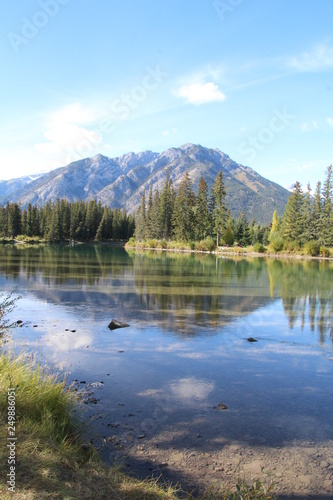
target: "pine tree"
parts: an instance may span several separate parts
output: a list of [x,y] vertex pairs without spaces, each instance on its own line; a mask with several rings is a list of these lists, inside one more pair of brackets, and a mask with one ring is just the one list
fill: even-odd
[[173,233],[177,241],[190,241],[194,236],[194,232],[195,228],[194,223],[194,216],[195,196],[192,190],[192,182],[188,172],[186,172],[180,183],[175,201],[172,221],[173,223]]
[[148,203],[146,215],[145,234],[145,239],[153,238],[153,198],[152,183],[150,186],[148,197]]
[[220,235],[222,234],[225,228],[226,218],[226,208],[225,204],[226,190],[223,181],[223,175],[221,170],[215,179],[213,187],[213,191],[215,199],[215,208],[213,212],[214,222],[217,240],[217,246],[219,246]]
[[322,233],[322,223],[323,225],[322,214],[323,210],[322,209],[321,185],[321,182],[317,182],[316,189],[314,195],[312,211],[311,224],[312,233],[310,238],[316,240],[323,244]]
[[306,194],[305,192],[301,213],[301,217],[302,233],[300,237],[301,244],[304,244],[309,241],[315,239],[313,234],[312,219],[312,213],[311,190],[310,185],[308,182]]
[[236,240],[241,246],[245,247],[250,244],[251,240],[250,241],[250,236],[249,225],[244,212],[242,209],[239,219],[238,217],[235,223],[234,234]]
[[301,239],[303,231],[302,214],[303,205],[304,201],[304,197],[302,189],[300,183],[297,181],[294,186],[293,193],[289,197],[286,207],[284,215],[284,236],[287,241],[292,241],[298,244],[300,244]]
[[141,202],[136,216],[135,239],[138,241],[144,241],[146,236],[146,209],[145,190],[143,190],[141,198]]
[[332,165],[328,165],[326,172],[326,178],[323,185],[322,196],[322,236],[324,244],[329,246],[333,244],[333,194],[333,169]]
[[172,180],[170,176],[170,169],[168,166],[166,169],[166,177],[165,181],[160,197],[160,207],[159,211],[160,221],[160,233],[162,238],[166,240],[170,239],[172,235],[172,222],[173,214],[175,199],[175,193],[173,188],[173,184]]
[[201,176],[199,184],[198,194],[196,198],[195,212],[196,228],[195,232],[196,234],[196,238],[200,240],[205,238],[209,231],[209,224],[208,199],[208,188],[205,179]]

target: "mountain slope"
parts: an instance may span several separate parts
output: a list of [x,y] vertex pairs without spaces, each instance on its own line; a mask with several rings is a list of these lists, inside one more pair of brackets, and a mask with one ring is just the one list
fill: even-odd
[[148,151],[136,154],[131,153],[115,158],[110,158],[100,155],[74,162],[43,175],[34,181],[21,182],[16,189],[2,189],[0,202],[20,202],[24,208],[29,203],[43,205],[48,201],[58,198],[66,198],[70,201],[97,199],[112,207],[124,208],[131,213],[138,208],[143,188],[148,190],[150,185],[161,190],[165,177],[165,170],[168,166],[176,189],[186,171],[189,171],[195,190],[198,185],[200,177],[204,176],[210,188],[218,174],[222,169],[227,192],[227,204],[234,216],[238,216],[243,208],[249,220],[255,218],[257,222],[270,223],[274,209],[282,215],[290,193],[280,186],[262,177],[249,167],[245,167],[231,160],[229,156],[217,149],[209,149],[198,145],[186,144],[177,148],[171,148],[161,154]]

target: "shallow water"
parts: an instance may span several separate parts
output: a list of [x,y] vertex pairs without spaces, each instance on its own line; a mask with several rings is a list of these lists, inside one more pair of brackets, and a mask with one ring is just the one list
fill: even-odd
[[[33,351],[38,359],[67,374],[69,383],[77,379],[77,387],[85,388],[86,397],[96,398],[84,405],[86,418],[91,418],[90,434],[106,459],[112,461],[118,452],[129,454],[150,438],[160,448],[180,449],[186,447],[209,452],[233,443],[282,447],[296,440],[318,443],[333,439],[332,413],[333,407],[333,291],[333,263],[313,261],[284,261],[260,259],[228,259],[207,255],[128,253],[122,249],[105,245],[80,245],[73,247],[61,246],[29,247],[0,247],[0,289],[22,295],[11,318],[24,320],[23,327],[14,329],[15,349]],[[129,328],[110,331],[107,326],[112,318],[131,323]],[[215,409],[218,403],[227,404],[228,410]],[[250,336],[258,342],[248,342]]]

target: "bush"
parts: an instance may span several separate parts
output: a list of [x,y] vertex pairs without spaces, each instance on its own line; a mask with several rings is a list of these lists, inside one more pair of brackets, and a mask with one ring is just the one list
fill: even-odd
[[320,245],[318,241],[312,240],[311,240],[304,245],[304,251],[306,255],[314,256],[318,256],[320,252]]
[[263,244],[256,242],[258,243],[255,243],[253,248],[254,252],[260,253],[264,253],[265,251],[265,246]]
[[160,247],[163,249],[166,249],[167,247],[167,242],[164,240],[163,239],[160,243]]
[[320,256],[325,257],[329,257],[330,255],[329,249],[328,248],[324,246],[320,246],[320,248],[319,252]]
[[196,250],[206,252],[211,252],[216,249],[216,244],[214,240],[211,238],[209,237],[204,240],[202,240],[196,243],[195,248]]
[[284,245],[284,242],[282,237],[281,236],[277,236],[273,238],[272,239],[270,245],[273,250],[273,251],[278,252],[282,250]]
[[130,246],[134,246],[135,248],[136,242],[134,237],[130,237],[128,241],[128,245]]
[[207,237],[205,241],[207,249],[210,252],[214,251],[216,247],[216,243],[214,239],[210,237]]
[[148,248],[156,248],[157,246],[157,240],[155,239],[147,239],[145,243]]

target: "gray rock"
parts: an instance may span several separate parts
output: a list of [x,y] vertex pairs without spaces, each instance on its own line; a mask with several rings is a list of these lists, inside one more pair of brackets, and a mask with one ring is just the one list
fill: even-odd
[[130,325],[114,319],[112,319],[108,326],[109,329],[112,330],[116,329],[121,328],[129,327]]

